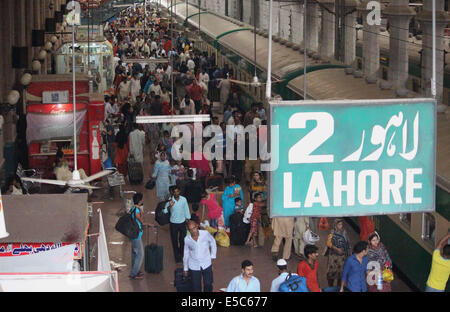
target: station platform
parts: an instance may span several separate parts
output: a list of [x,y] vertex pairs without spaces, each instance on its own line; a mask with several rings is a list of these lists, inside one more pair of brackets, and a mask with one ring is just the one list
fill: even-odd
[[[131,264],[131,244],[129,240],[114,229],[120,213],[124,211],[123,201],[119,196],[119,190],[115,188],[114,201],[103,197],[103,190],[96,190],[91,201],[104,201],[104,203],[95,207],[100,208],[103,216],[110,260],[119,268],[119,291],[124,292],[175,292],[174,281],[174,271],[177,267],[173,254],[170,238],[169,225],[158,226],[158,244],[163,246],[164,252],[164,260],[163,271],[158,274],[144,273],[144,280],[133,280],[128,277],[130,272]],[[261,291],[266,292],[270,291],[271,281],[278,276],[278,270],[271,256],[271,248],[274,237],[272,233],[269,238],[266,238],[264,246],[260,248],[255,248],[244,246],[217,247],[217,258],[213,263],[214,282],[213,286],[214,291],[218,291],[222,288],[226,288],[233,277],[241,273],[241,262],[246,259],[254,262],[254,276],[260,280]],[[155,223],[153,213],[157,205],[156,190],[147,190],[144,186],[151,176],[153,168],[149,160],[149,146],[146,144],[144,160],[144,181],[142,185],[125,185],[124,189],[144,193],[144,212],[146,222]],[[320,239],[318,243],[319,251],[319,284],[321,288],[327,287],[326,271],[327,263],[327,258],[322,256],[327,236],[329,231],[319,231]],[[408,292],[412,291],[405,282],[399,279],[394,272],[394,280],[391,284],[393,292]],[[291,257],[288,261],[288,269],[292,272],[296,272],[300,258],[296,256],[292,249]],[[349,224],[345,224],[352,248],[359,239],[359,234],[354,231]],[[155,242],[155,235],[151,229],[150,236],[150,242]],[[94,214],[92,225],[96,225],[98,214]],[[142,237],[144,247],[146,243],[146,231]],[[96,228],[91,228],[90,233],[96,233]],[[248,198],[246,198],[245,208],[248,204]],[[328,219],[332,225],[333,219]],[[143,265],[141,272],[145,272]],[[95,262],[96,258],[91,260]]]

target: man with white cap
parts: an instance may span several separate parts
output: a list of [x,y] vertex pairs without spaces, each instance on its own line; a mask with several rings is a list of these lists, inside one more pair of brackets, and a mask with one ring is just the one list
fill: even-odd
[[[289,273],[287,270],[287,264],[286,260],[282,259],[279,259],[276,264],[277,267],[279,271],[278,274],[280,275],[272,281],[270,292],[279,292],[279,288],[282,283],[285,282],[287,277],[288,277]],[[298,274],[292,273],[290,274],[292,275],[296,275]]]

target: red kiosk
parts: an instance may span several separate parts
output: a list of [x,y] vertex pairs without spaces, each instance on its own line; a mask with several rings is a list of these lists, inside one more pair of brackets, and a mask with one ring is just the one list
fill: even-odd
[[[45,179],[53,177],[53,167],[57,149],[61,146],[69,166],[73,168],[74,161],[73,156],[73,85],[72,74],[64,74],[60,75],[40,75],[34,76],[25,93],[27,120],[27,129],[26,133],[29,152],[29,164],[30,168],[43,170]],[[77,162],[79,168],[83,168],[87,175],[91,175],[101,171],[101,157],[100,148],[102,144],[102,139],[100,131],[100,124],[104,118],[104,106],[103,95],[97,94],[89,94],[89,87],[87,75],[76,73],[76,108],[77,142]]]

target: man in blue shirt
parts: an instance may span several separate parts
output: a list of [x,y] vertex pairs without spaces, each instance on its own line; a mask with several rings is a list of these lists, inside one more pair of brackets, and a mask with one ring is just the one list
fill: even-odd
[[354,247],[353,251],[353,255],[349,257],[346,261],[344,265],[340,290],[342,293],[344,290],[344,285],[347,284],[347,288],[352,292],[367,292],[366,280],[366,276],[368,261],[368,243],[364,241],[359,241]]
[[189,220],[191,217],[188,204],[186,198],[180,195],[180,190],[178,186],[175,186],[173,189],[174,194],[166,205],[163,213],[168,213],[170,209],[170,234],[176,263],[181,263],[183,258],[184,244],[184,239],[186,235],[186,220]]
[[253,263],[248,260],[244,260],[241,265],[242,269],[242,274],[233,278],[229,284],[226,291],[229,292],[260,292],[260,283],[257,278],[253,276]]

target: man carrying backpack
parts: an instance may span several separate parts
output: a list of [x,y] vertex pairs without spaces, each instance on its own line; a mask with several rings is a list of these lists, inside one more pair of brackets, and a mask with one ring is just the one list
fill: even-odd
[[[287,264],[286,260],[282,259],[279,259],[276,264],[277,267],[279,271],[278,274],[280,275],[272,281],[270,292],[279,292],[279,288],[282,283],[285,282],[289,274],[287,270]],[[295,273],[292,275],[296,275]]]

